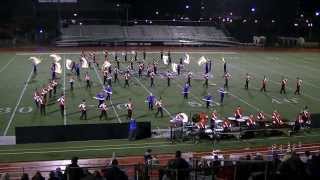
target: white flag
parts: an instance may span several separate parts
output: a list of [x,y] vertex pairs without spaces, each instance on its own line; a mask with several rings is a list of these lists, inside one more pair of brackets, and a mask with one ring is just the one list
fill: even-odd
[[33,61],[32,62],[36,65],[40,64],[41,62],[41,60],[36,57],[32,57],[28,58]]
[[87,61],[86,58],[82,57],[81,60],[82,64],[81,65],[82,68],[88,68],[89,66]]
[[163,55],[163,63],[166,65],[168,65],[168,61],[169,57],[165,55]]
[[58,62],[55,63],[56,67],[55,72],[59,74],[61,74],[62,73],[61,64]]
[[184,58],[184,62],[185,64],[189,64],[190,62],[190,58],[189,54],[186,53]]
[[61,60],[62,59],[61,56],[60,56],[56,54],[51,54],[50,57],[51,57],[57,62]]
[[172,70],[173,72],[177,72],[177,68],[178,64],[174,63],[172,63]]
[[102,66],[102,70],[103,70],[110,67],[111,65],[111,63],[110,62],[106,60],[103,64]]
[[66,68],[69,70],[73,69],[72,68],[72,60],[68,59],[66,59]]
[[222,62],[225,63],[225,60],[222,56]]
[[208,61],[207,60],[204,56],[201,56],[198,61],[198,65],[200,66]]

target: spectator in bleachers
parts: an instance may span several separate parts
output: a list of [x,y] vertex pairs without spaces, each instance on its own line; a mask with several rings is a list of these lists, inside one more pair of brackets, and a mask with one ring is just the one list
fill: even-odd
[[279,174],[280,179],[286,179],[295,180],[308,179],[307,173],[306,173],[304,164],[299,157],[295,152],[292,152],[291,155],[287,156],[289,157],[279,165]]
[[179,174],[170,173],[172,178],[177,177],[178,179],[176,180],[181,180],[188,179],[189,175],[189,169],[190,167],[187,161],[181,157],[181,151],[177,151],[176,150],[175,159],[170,160],[168,163],[168,168],[171,170],[177,170],[176,172]]
[[37,171],[36,173],[32,178],[32,180],[45,180],[45,179],[40,172],[41,171]]
[[21,175],[21,180],[29,180],[29,175],[27,173],[23,173],[22,177]]
[[118,167],[118,163],[117,159],[114,159],[111,164],[111,167],[108,167],[102,170],[103,174],[103,175],[106,179],[107,180],[128,180],[128,176]]
[[61,169],[62,168],[56,168],[55,172],[53,173],[55,173],[55,177],[59,180],[63,180],[64,177],[62,172]]
[[83,176],[83,171],[78,164],[78,157],[73,157],[71,161],[71,164],[70,164],[66,167],[64,177],[65,175],[65,179],[72,180],[78,180],[82,178]]

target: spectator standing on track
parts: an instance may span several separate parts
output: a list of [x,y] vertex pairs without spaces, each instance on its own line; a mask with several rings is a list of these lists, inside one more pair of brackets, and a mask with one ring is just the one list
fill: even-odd
[[40,172],[41,171],[37,171],[36,173],[32,178],[32,180],[45,180],[45,179]]
[[118,163],[117,159],[114,159],[111,164],[111,167],[108,167],[102,170],[103,174],[103,176],[104,176],[106,180],[128,180],[128,176],[118,167]]
[[[172,177],[177,177],[177,180],[183,180],[188,179],[189,175],[189,169],[190,167],[187,161],[181,157],[181,151],[177,151],[176,150],[175,159],[170,160],[168,163],[168,168],[171,170],[176,170],[177,175],[172,173],[170,174],[174,176]],[[175,171],[170,171],[173,172]]]
[[80,180],[83,176],[83,172],[82,168],[78,165],[78,157],[73,157],[71,160],[71,164],[67,165],[66,167],[64,177],[65,175],[65,179],[72,180]]

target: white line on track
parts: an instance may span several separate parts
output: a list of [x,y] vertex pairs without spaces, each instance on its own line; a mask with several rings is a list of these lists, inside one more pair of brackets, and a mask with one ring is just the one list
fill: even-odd
[[8,131],[10,127],[14,117],[16,113],[17,109],[21,102],[23,96],[26,90],[30,80],[33,74],[33,70],[32,69],[27,80],[21,93],[17,103],[11,115],[8,123],[5,129],[3,136],[6,136]]
[[0,69],[0,73],[4,71],[15,59],[17,57],[15,56],[11,58],[10,61],[6,64]]
[[0,155],[17,155],[34,154],[42,154],[57,153],[76,152],[81,152],[94,151],[98,151],[115,150],[119,150],[138,149],[143,149],[154,148],[167,147],[186,146],[194,146],[194,144],[161,144],[163,145],[158,145],[140,146],[132,147],[128,146],[124,147],[114,147],[98,148],[80,149],[59,150],[40,151],[36,151],[18,152],[0,153]]
[[[64,79],[63,84],[64,84],[63,87],[63,92],[65,100],[66,100],[66,69],[65,71],[66,67],[66,61],[64,56],[63,61],[63,65],[64,69],[63,74]],[[64,124],[66,127],[67,123],[67,118],[66,113],[67,115],[66,110],[66,102],[64,105]]]
[[[97,77],[102,87],[103,89],[104,87],[103,82],[96,68],[95,64],[93,64],[93,67]],[[118,119],[119,123],[123,123],[122,122],[115,108],[111,99],[112,99],[111,96],[109,100],[112,106],[113,110],[116,115],[117,119]]]

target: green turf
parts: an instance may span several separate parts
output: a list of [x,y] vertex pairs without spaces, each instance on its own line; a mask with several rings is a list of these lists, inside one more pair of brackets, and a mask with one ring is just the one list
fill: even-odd
[[[155,80],[156,87],[149,88],[149,79],[145,78],[138,79],[132,78],[130,82],[130,88],[123,88],[123,79],[120,79],[120,84],[113,84],[113,104],[120,120],[126,123],[126,109],[118,109],[117,105],[126,103],[131,97],[135,106],[134,117],[139,121],[152,121],[152,128],[167,128],[169,124],[170,114],[174,115],[179,112],[185,112],[189,115],[202,111],[207,112],[212,111],[206,109],[204,104],[200,99],[209,92],[214,96],[215,102],[219,100],[217,89],[223,85],[223,65],[220,59],[224,57],[228,63],[228,69],[232,76],[230,83],[230,94],[226,95],[224,106],[216,106],[219,117],[232,116],[234,110],[237,105],[241,105],[245,115],[256,113],[259,108],[270,115],[274,109],[277,109],[285,119],[294,120],[296,115],[307,104],[312,113],[319,113],[320,97],[318,92],[320,88],[319,70],[320,66],[318,62],[320,58],[320,53],[305,52],[301,53],[289,52],[253,52],[239,51],[213,52],[202,52],[190,53],[191,63],[185,67],[194,73],[194,76],[202,77],[204,68],[198,66],[197,62],[201,55],[213,60],[214,73],[209,83],[217,84],[206,89],[202,87],[203,80],[192,80],[192,86],[189,100],[184,100],[181,94],[182,87],[186,80],[185,75],[175,79],[171,83],[171,87],[166,87],[166,80],[157,76]],[[47,111],[48,115],[43,117],[36,109],[32,99],[32,95],[35,88],[40,88],[49,81],[49,66],[52,61],[48,54],[28,54],[0,53],[0,92],[1,96],[0,107],[0,133],[3,134],[12,116],[12,121],[8,129],[7,135],[14,135],[14,128],[18,126],[64,125],[64,119],[60,114],[56,100],[63,91],[63,81],[66,80],[66,124],[105,123],[118,123],[118,118],[112,107],[109,107],[109,120],[98,120],[99,111],[96,109],[97,101],[92,98],[97,93],[101,91],[102,86],[94,69],[81,70],[82,81],[76,80],[74,92],[70,92],[68,80],[71,74],[67,69],[65,74],[58,75],[60,84],[56,97],[50,99]],[[154,118],[154,112],[148,111],[145,101],[148,91],[153,92],[157,97],[161,96],[168,112],[163,118]],[[13,117],[12,114],[16,106],[25,84],[32,69],[31,62],[27,59],[31,56],[40,57],[43,61],[38,68],[38,74],[33,76],[27,86],[20,103]],[[88,105],[92,105],[88,111],[88,120],[79,120],[79,114],[78,106],[82,99],[86,99]],[[279,83],[282,76],[288,77],[289,81],[287,95],[279,95],[280,87]],[[295,87],[295,79],[299,75],[303,80],[302,96],[297,96],[293,94]],[[264,75],[269,76],[268,93],[261,93],[259,90]],[[93,85],[92,89],[86,89],[83,77],[87,70],[92,78]],[[247,72],[256,78],[250,81],[249,91],[244,89],[244,79]],[[80,54],[66,53],[62,55],[62,62],[66,59],[78,60]],[[159,53],[147,52],[147,62],[152,62],[153,59],[159,59]],[[171,68],[159,62],[159,71],[164,72]],[[172,53],[173,60],[177,62],[184,53]],[[97,58],[102,65],[103,55],[101,51]],[[33,110],[29,113],[21,113],[27,111],[29,106]],[[126,67],[130,64],[122,62],[121,67]],[[198,105],[194,107],[190,106],[189,102]],[[99,78],[103,78],[99,68]],[[138,58],[142,58],[140,52]],[[272,102],[272,98],[277,101]]]

